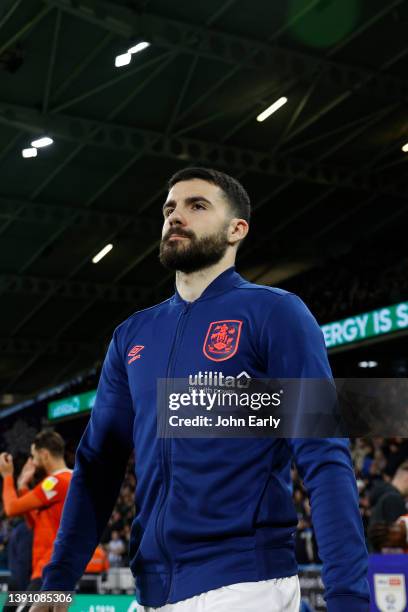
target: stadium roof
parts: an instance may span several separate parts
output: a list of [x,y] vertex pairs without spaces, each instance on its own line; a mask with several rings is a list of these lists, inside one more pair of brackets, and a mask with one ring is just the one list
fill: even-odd
[[[238,267],[249,279],[275,283],[363,240],[386,244],[385,239],[404,240],[407,209],[408,179],[402,147],[408,140],[406,105],[408,96],[407,2],[400,0],[293,0],[281,3],[264,0],[208,0],[204,2],[153,0],[102,2],[93,0],[3,0],[0,7],[0,278],[2,316],[0,322],[0,397],[18,399],[63,380],[100,359],[114,326],[132,312],[162,299],[172,291],[172,277],[161,268],[157,255],[166,178],[185,165],[207,165],[228,171],[241,180],[251,195],[255,211],[250,237],[240,252]],[[53,138],[53,145],[36,149],[36,157],[22,158],[22,150],[44,135]],[[262,123],[255,119],[260,112],[283,96],[288,102]],[[98,265],[91,264],[92,257],[109,242],[115,247]],[[115,58],[125,54],[126,65],[115,67]],[[136,44],[148,41],[149,46],[137,53]]]

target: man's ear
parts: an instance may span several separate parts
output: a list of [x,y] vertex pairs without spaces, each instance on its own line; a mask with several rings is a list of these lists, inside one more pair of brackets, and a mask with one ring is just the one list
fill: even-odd
[[50,456],[48,449],[42,448],[44,449],[40,449],[40,451],[39,451],[41,455],[42,460],[48,460]]
[[229,227],[228,236],[229,241],[233,244],[235,244],[245,238],[249,230],[249,225],[247,221],[243,219],[237,218],[233,218],[230,223]]

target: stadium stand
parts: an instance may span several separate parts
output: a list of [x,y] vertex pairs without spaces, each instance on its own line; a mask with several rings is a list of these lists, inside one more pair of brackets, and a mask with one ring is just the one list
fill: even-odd
[[336,320],[408,299],[408,276],[406,272],[408,264],[408,258],[393,251],[388,253],[380,252],[376,250],[353,250],[353,252],[330,260],[322,265],[279,284],[282,288],[297,293],[312,310],[320,324]]

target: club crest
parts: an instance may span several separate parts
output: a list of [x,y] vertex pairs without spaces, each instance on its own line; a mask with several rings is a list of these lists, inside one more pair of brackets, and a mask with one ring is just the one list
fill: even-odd
[[238,349],[242,325],[242,321],[236,320],[223,320],[210,323],[203,346],[203,351],[206,357],[214,361],[224,361],[234,356]]

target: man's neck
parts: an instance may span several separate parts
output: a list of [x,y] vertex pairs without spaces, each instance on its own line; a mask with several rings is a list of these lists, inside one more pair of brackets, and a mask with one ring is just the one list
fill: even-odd
[[51,465],[48,466],[46,471],[48,475],[50,475],[58,471],[64,470],[68,469],[67,468],[65,461],[56,461],[49,464]]
[[229,258],[227,259],[223,258],[220,262],[210,267],[193,273],[187,274],[180,271],[176,271],[176,284],[177,290],[182,299],[188,302],[192,302],[199,298],[208,286],[221,274],[226,270],[234,265],[234,261]]

